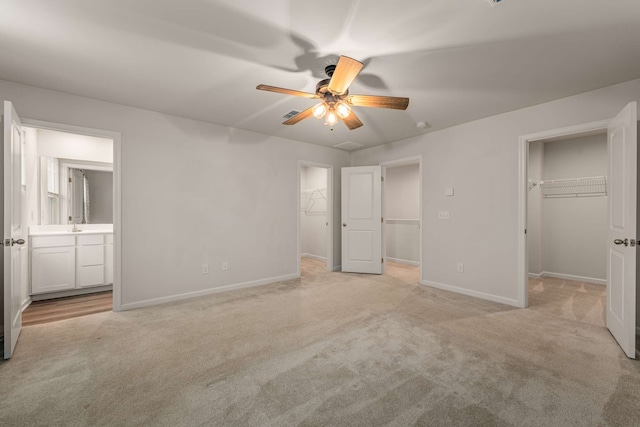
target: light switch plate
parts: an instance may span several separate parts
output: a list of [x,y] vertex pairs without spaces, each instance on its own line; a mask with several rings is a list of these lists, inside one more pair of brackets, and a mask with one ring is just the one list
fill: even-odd
[[448,187],[446,188],[445,189],[445,196],[450,197],[454,196],[454,188],[452,187]]

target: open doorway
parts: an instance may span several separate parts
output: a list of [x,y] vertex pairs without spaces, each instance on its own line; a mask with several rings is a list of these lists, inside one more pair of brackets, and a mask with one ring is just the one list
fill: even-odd
[[113,310],[113,259],[114,187],[114,139],[110,138],[30,126],[25,123],[22,156],[22,167],[24,177],[23,224],[27,225],[28,235],[22,287],[23,325],[27,326]]
[[528,247],[528,288],[529,306],[536,311],[602,327],[606,326],[607,241],[608,221],[607,184],[608,165],[607,138],[605,129],[584,134],[570,135],[563,137],[529,142],[528,171],[527,243]]
[[298,221],[298,276],[308,271],[320,268],[329,271],[333,271],[332,224],[333,209],[332,196],[332,166],[308,162],[299,162],[298,187],[299,210]]
[[[557,186],[551,179],[548,187],[543,179],[539,187],[542,194],[558,197],[563,193],[581,193],[606,194],[607,225],[606,236],[600,243],[593,243],[596,253],[603,248],[606,258],[606,270],[605,325],[625,353],[630,358],[636,358],[636,233],[638,217],[637,212],[637,165],[638,159],[637,142],[637,102],[630,102],[616,116],[610,119],[521,136],[519,144],[519,172],[518,257],[518,305],[524,308],[529,306],[529,245],[530,241],[529,218],[529,192],[536,187],[534,175],[529,175],[529,158],[532,143],[539,141],[549,142],[593,136],[606,132],[607,150],[607,167],[605,176],[588,177],[590,182],[579,182],[573,178],[573,185],[581,187],[591,187],[591,189],[569,190],[566,179],[560,179]],[[588,214],[582,213],[573,219],[574,223],[587,222]],[[571,251],[577,252],[582,244],[574,239]],[[602,190],[602,181],[606,182]]]
[[383,268],[384,273],[399,278],[409,283],[418,283],[421,276],[421,181],[421,158],[417,157],[382,163],[383,189],[382,193],[383,213],[383,257],[385,261]]
[[120,218],[120,134],[113,132],[27,119],[23,119],[25,142],[23,169],[27,184],[24,201],[23,219],[28,231],[28,260],[24,283],[23,322],[27,325],[107,311],[119,311],[121,305],[119,252],[121,239],[118,231]]

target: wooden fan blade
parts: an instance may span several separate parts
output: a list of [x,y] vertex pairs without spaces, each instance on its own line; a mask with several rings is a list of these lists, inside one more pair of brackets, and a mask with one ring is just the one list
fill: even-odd
[[347,92],[350,85],[359,73],[363,66],[363,63],[346,56],[341,56],[331,78],[327,89],[334,95],[341,95]]
[[307,118],[313,114],[313,107],[311,107],[294,116],[282,123],[285,125],[293,125]]
[[363,124],[352,110],[350,114],[350,115],[343,119],[342,120],[349,129],[352,130],[356,129],[362,126],[363,126]]
[[384,96],[366,95],[351,95],[346,98],[346,101],[350,104],[356,106],[379,108],[386,108],[391,109],[406,110],[409,104],[409,98]]
[[290,95],[312,99],[318,98],[318,95],[306,92],[299,91],[266,85],[261,84],[256,87],[256,89]]

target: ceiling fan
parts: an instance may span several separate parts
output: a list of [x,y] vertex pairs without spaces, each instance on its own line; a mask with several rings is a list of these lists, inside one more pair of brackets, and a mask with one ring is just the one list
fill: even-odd
[[337,64],[325,66],[325,72],[329,78],[321,80],[316,86],[316,94],[260,84],[255,89],[314,99],[321,99],[320,103],[303,111],[282,123],[286,125],[293,125],[313,115],[319,119],[325,118],[325,125],[332,127],[341,119],[349,129],[354,130],[364,125],[352,110],[352,106],[394,109],[401,110],[406,110],[409,103],[409,98],[368,95],[349,95],[349,87],[364,66],[361,62],[346,56],[341,56]]

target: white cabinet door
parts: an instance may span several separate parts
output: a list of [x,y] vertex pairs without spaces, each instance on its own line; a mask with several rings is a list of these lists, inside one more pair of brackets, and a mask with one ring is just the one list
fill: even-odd
[[105,285],[109,285],[113,284],[113,244],[106,244],[105,247]]
[[75,247],[71,246],[69,247],[59,247],[41,248],[33,249],[31,253],[32,259],[32,294],[38,294],[66,290],[75,288]]

